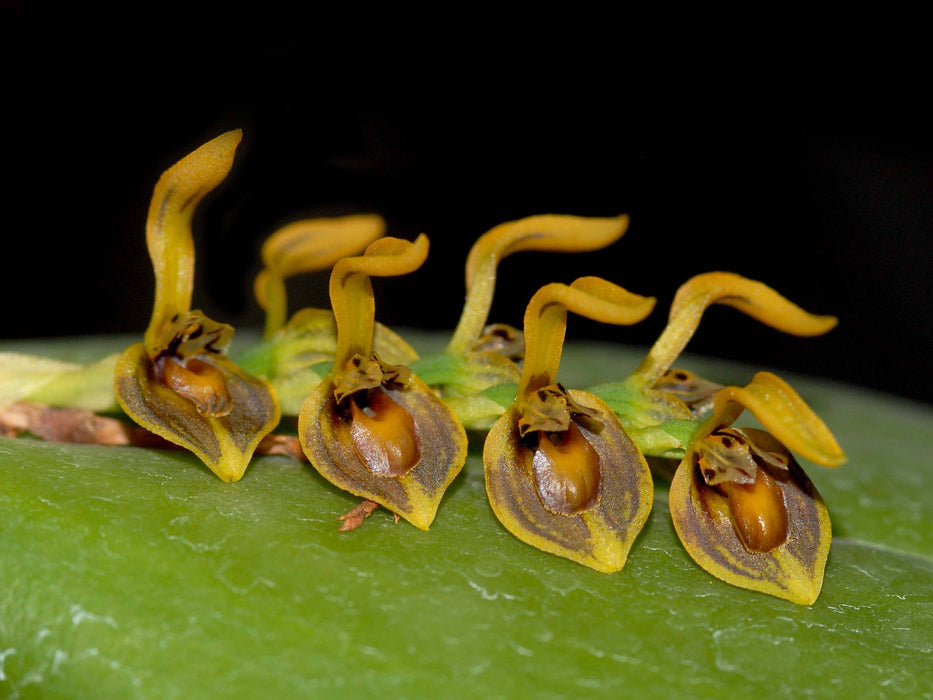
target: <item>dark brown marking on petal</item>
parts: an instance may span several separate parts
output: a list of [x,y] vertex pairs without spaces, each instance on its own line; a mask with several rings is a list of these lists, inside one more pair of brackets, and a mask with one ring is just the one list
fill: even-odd
[[179,208],[180,213],[188,209],[196,207],[201,198],[206,194],[205,187],[201,186],[192,192],[181,204]]
[[160,204],[156,219],[157,224],[155,228],[158,235],[162,235],[164,232],[164,220],[166,211],[168,210],[169,204],[175,193],[175,186],[170,186],[166,188],[165,194]]

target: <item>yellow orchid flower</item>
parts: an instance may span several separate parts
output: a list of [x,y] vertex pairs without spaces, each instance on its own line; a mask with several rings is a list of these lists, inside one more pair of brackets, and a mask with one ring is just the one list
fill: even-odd
[[289,223],[273,232],[263,243],[260,253],[264,267],[254,280],[254,294],[259,306],[266,311],[264,338],[268,339],[287,322],[286,280],[294,275],[329,269],[341,258],[361,253],[370,243],[384,235],[386,226],[383,217],[373,214],[360,214],[339,217],[303,219]]
[[602,323],[631,324],[640,321],[653,309],[654,299],[638,296],[597,277],[584,277],[570,285],[550,284],[540,289],[529,302],[524,319],[526,353],[516,398],[488,433],[483,450],[487,496],[498,519],[514,535],[530,545],[603,572],[616,572],[624,566],[631,546],[651,510],[653,488],[647,463],[607,404],[587,392],[567,390],[556,381],[569,310]]
[[394,238],[381,238],[370,245],[362,256],[344,258],[335,265],[331,274],[330,293],[337,330],[337,346],[333,369],[308,397],[299,413],[299,440],[313,467],[331,483],[357,496],[382,505],[422,529],[430,528],[445,490],[464,466],[467,449],[466,432],[451,409],[409,368],[385,362],[375,354],[373,342],[375,305],[370,277],[403,275],[418,269],[427,257],[428,238],[421,234],[414,243]]
[[[383,236],[387,224],[381,216],[372,213],[336,217],[304,219],[286,224],[266,239],[260,251],[264,266],[253,282],[256,301],[266,312],[263,339],[237,356],[238,363],[252,374],[269,381],[276,391],[283,414],[297,416],[305,399],[327,372],[336,352],[337,325],[331,309],[302,308],[287,320],[286,280],[295,275],[328,269],[344,257],[361,254],[370,243]],[[375,323],[373,345],[381,358],[389,363],[406,364],[418,358],[418,353],[399,335],[380,323]]]
[[695,333],[706,310],[716,304],[730,306],[779,331],[799,336],[816,336],[827,332],[837,325],[836,317],[811,314],[761,282],[728,272],[710,272],[694,276],[679,288],[672,303],[667,326],[636,369],[623,382],[611,382],[590,387],[590,391],[609,402],[644,453],[651,456],[681,458],[700,420],[708,414],[715,394],[722,386],[688,371],[671,367]]
[[[819,494],[794,457],[794,452],[823,466],[834,467],[843,463],[846,457],[828,428],[789,385],[771,373],[759,372],[745,388],[726,386],[716,394],[712,414],[705,420],[691,442],[672,480],[669,501],[674,527],[686,550],[702,568],[730,584],[780,597],[805,606],[813,603],[819,595],[831,539],[831,528],[827,510]],[[766,430],[732,427],[745,409],[757,418]]]
[[281,411],[270,385],[246,372],[224,355],[234,329],[207,318],[202,312],[190,309],[194,274],[194,247],[190,221],[201,199],[223,181],[232,167],[234,155],[242,136],[240,129],[226,132],[197,149],[164,172],[155,186],[147,220],[146,239],[155,274],[156,284],[153,312],[142,342],[134,344],[118,358],[114,372],[116,397],[126,414],[149,431],[196,454],[223,481],[240,480],[260,440],[277,425]]
[[557,252],[584,252],[598,250],[620,239],[627,230],[629,219],[627,215],[606,218],[547,214],[536,215],[502,223],[486,231],[471,247],[466,264],[466,299],[456,327],[443,352],[422,358],[412,364],[422,378],[439,392],[447,404],[452,406],[463,423],[472,429],[487,430],[503,412],[513,396],[492,398],[482,392],[491,388],[515,387],[521,374],[520,363],[524,354],[524,339],[521,331],[506,324],[488,324],[499,263],[508,256],[521,251]]

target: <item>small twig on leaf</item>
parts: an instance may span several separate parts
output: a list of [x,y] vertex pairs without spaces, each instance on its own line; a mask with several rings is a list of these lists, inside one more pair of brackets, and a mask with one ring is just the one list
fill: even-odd
[[368,517],[379,507],[378,503],[368,500],[363,500],[362,502],[346,513],[336,519],[343,521],[338,531],[343,532],[351,531],[361,526],[364,520]]

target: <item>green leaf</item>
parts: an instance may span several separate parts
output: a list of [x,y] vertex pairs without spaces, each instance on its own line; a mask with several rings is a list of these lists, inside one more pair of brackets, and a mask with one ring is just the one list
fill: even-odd
[[99,412],[110,412],[119,410],[113,390],[114,368],[120,354],[114,353],[88,364],[64,362],[49,359],[43,356],[17,353],[0,353],[0,404],[17,401],[23,401],[53,405],[63,405]]
[[[238,483],[223,483],[186,452],[48,444],[29,439],[0,439],[0,696],[89,698],[296,697],[596,697],[691,698],[704,697],[933,697],[933,639],[933,461],[925,451],[933,426],[932,409],[859,389],[782,374],[828,424],[850,459],[844,466],[830,470],[800,461],[827,503],[835,534],[821,596],[809,607],[729,586],[706,574],[684,553],[668,517],[666,483],[657,476],[653,511],[622,572],[605,575],[522,544],[495,520],[484,493],[480,440],[475,438],[465,470],[453,483],[427,533],[378,510],[354,533],[337,533],[338,517],[358,501],[328,484],[308,465],[280,457],[257,458]],[[642,353],[622,346],[574,344],[571,338],[562,356],[561,382],[572,388],[623,377],[636,365]],[[745,384],[757,369],[687,357],[680,364],[716,381]],[[61,359],[102,357],[126,341],[63,341],[55,346]],[[446,338],[405,333],[419,352],[438,352]]]

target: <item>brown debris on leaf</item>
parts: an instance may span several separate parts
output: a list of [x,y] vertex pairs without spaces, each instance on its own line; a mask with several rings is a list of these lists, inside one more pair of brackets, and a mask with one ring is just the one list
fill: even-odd
[[380,507],[378,503],[370,500],[364,500],[345,514],[340,515],[337,519],[343,522],[338,531],[345,532],[354,530],[361,526],[366,518],[368,518],[376,509]]
[[295,460],[307,462],[308,460],[301,447],[299,439],[295,436],[285,435],[270,433],[261,440],[255,452],[256,455],[276,455],[289,457]]
[[[177,445],[166,440],[146,429],[115,417],[102,416],[86,409],[55,407],[29,402],[18,402],[0,407],[0,436],[17,437],[28,434],[49,442],[116,446],[120,445],[161,449],[181,449]],[[277,434],[267,434],[256,449],[255,455],[276,455],[289,457],[297,461],[308,462],[296,436]]]
[[98,415],[86,409],[52,407],[36,403],[20,402],[0,407],[0,434],[10,437],[16,437],[27,433],[47,441],[86,444],[111,445],[127,445],[151,447],[165,447],[171,445],[147,430],[116,418]]

